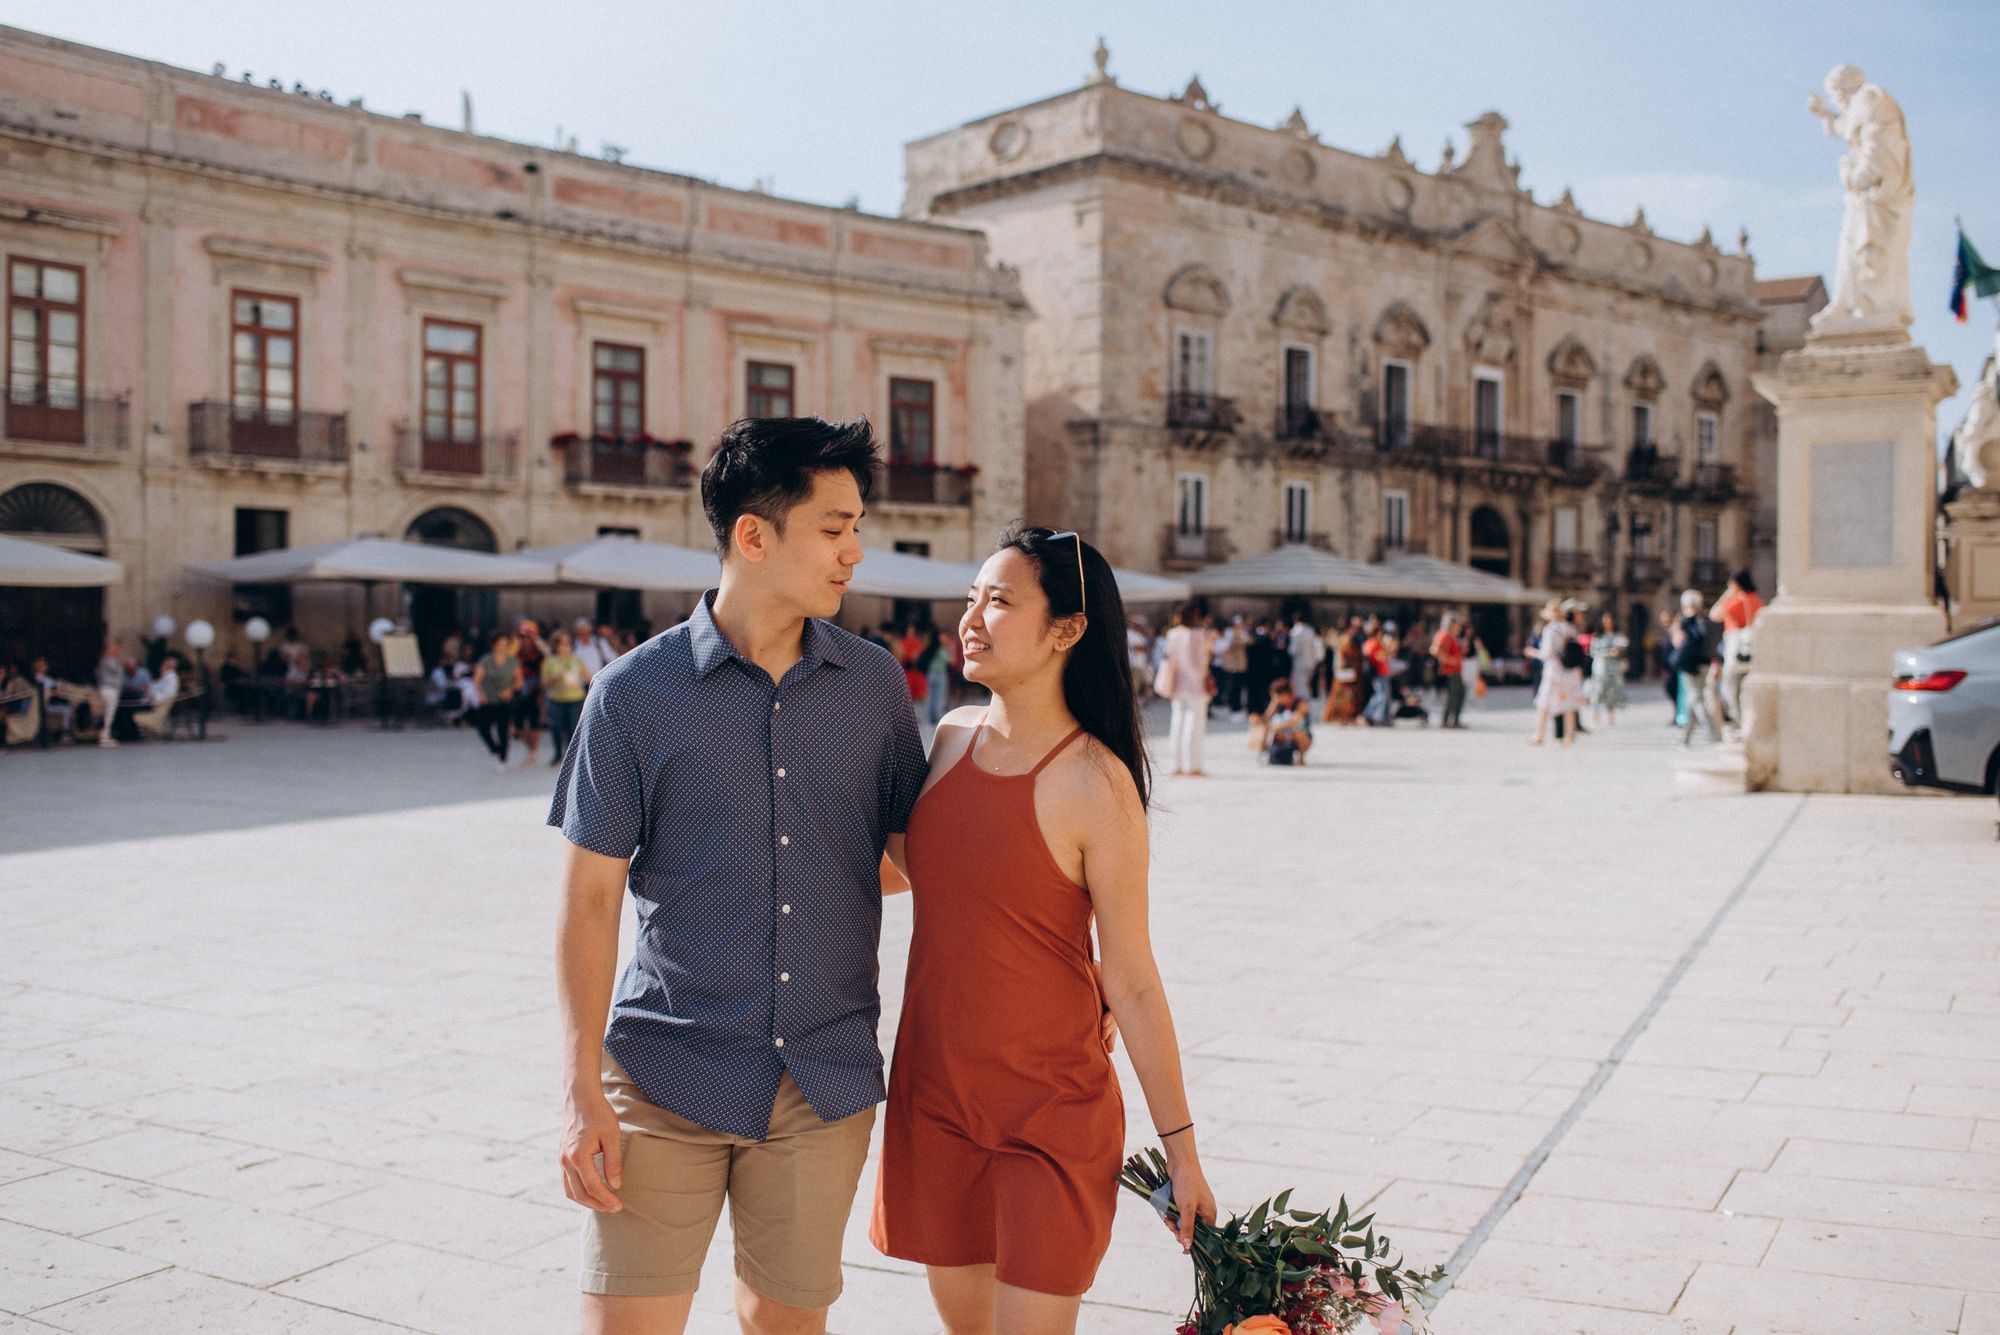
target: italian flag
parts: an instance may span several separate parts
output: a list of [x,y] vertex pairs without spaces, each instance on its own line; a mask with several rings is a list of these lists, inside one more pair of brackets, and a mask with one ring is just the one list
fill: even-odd
[[2000,268],[1991,267],[1984,262],[1965,234],[1961,225],[1958,233],[1957,250],[1950,302],[1950,308],[1957,322],[1964,323],[1967,319],[1966,290],[1969,286],[1978,297],[1990,297],[2000,293]]

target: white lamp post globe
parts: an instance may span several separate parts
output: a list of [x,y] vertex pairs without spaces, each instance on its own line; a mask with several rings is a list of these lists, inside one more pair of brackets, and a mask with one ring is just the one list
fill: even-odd
[[394,632],[395,624],[391,619],[384,617],[379,617],[370,623],[368,630],[369,639],[380,646],[386,636]]
[[246,637],[254,644],[258,644],[268,639],[271,633],[270,623],[262,617],[253,617],[244,623],[243,631]]
[[172,636],[176,628],[176,622],[172,617],[165,615],[157,616],[152,624],[153,633],[157,638],[164,639]]
[[215,637],[214,627],[205,620],[195,620],[186,627],[184,638],[189,646],[197,650],[204,650],[213,644]]

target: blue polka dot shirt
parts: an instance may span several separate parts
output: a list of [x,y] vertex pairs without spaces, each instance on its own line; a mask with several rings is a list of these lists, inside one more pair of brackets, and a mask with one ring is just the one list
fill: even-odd
[[782,1073],[788,1070],[823,1122],[854,1115],[885,1098],[879,1022],[880,861],[888,835],[903,832],[928,769],[904,673],[891,654],[822,620],[805,621],[801,660],[778,682],[738,652],[712,621],[710,590],[690,618],[611,663],[594,678],[559,776],[548,822],[584,849],[630,861],[628,885],[637,907],[637,946],[616,990],[604,1045],[654,1104],[718,1132],[763,1140]]

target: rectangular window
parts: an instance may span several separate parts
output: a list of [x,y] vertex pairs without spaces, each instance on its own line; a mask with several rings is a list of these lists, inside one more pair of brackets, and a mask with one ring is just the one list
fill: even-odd
[[477,443],[481,429],[482,331],[478,325],[429,319],[423,323],[423,438],[427,443]]
[[1718,534],[1716,522],[1711,519],[1697,522],[1695,530],[1695,553],[1698,560],[1706,562],[1715,562],[1718,554]]
[[[235,511],[235,555],[239,557],[289,547],[289,513],[285,510],[238,507]],[[232,616],[238,624],[258,615],[274,625],[281,626],[293,620],[292,590],[290,585],[237,584],[233,587]]]
[[794,417],[794,395],[795,375],[794,368],[787,364],[752,361],[746,365],[746,416],[750,418]]
[[1411,416],[1410,381],[1411,376],[1410,367],[1405,363],[1389,361],[1383,363],[1382,410],[1381,419],[1384,445],[1401,446],[1409,443]]
[[928,464],[935,458],[935,386],[932,380],[895,377],[890,380],[890,462],[905,464]]
[[1653,442],[1652,404],[1642,402],[1634,404],[1632,410],[1632,444],[1635,449],[1650,446]]
[[1186,397],[1207,398],[1213,393],[1210,335],[1206,331],[1182,330],[1177,334],[1176,355],[1173,385],[1175,394]]
[[1718,419],[1715,413],[1699,411],[1696,415],[1696,455],[1698,464],[1711,465],[1716,462],[1718,447]]
[[1206,478],[1200,475],[1181,475],[1177,483],[1177,529],[1180,534],[1190,536],[1203,534],[1207,532]]
[[9,334],[6,432],[19,438],[69,442],[83,441],[83,273],[79,267],[14,258],[9,265]]
[[635,438],[644,435],[645,349],[635,346],[598,342],[593,345],[592,385],[593,389],[593,435],[622,439]]
[[1486,373],[1475,373],[1474,423],[1476,443],[1484,448],[1496,448],[1502,431],[1502,383],[1497,375]]
[[296,298],[236,289],[231,295],[231,415],[238,420],[288,425],[294,422],[297,409],[298,324],[299,303]]
[[1408,494],[1399,490],[1391,490],[1383,492],[1382,546],[1388,551],[1401,551],[1407,544]]
[[1284,540],[1288,543],[1304,543],[1310,541],[1312,491],[1310,482],[1287,482],[1284,486]]
[[1553,510],[1553,547],[1556,552],[1568,554],[1578,551],[1579,525],[1579,511],[1574,507],[1561,507]]
[[1651,557],[1655,552],[1655,543],[1653,525],[1651,516],[1635,513],[1632,518],[1630,529],[1632,555],[1639,557]]
[[1579,439],[1580,421],[1580,395],[1572,391],[1559,391],[1556,398],[1557,414],[1556,438],[1559,444],[1573,447]]
[[1284,351],[1284,402],[1288,411],[1295,414],[1314,406],[1314,357],[1312,349],[1301,346],[1287,346]]

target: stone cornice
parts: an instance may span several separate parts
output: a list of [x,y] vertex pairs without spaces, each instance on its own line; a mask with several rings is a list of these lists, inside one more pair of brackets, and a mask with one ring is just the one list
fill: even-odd
[[215,235],[203,238],[203,246],[212,255],[222,258],[312,270],[323,270],[331,266],[330,258],[317,251]]
[[22,222],[93,234],[107,238],[119,236],[123,228],[115,221],[73,211],[32,204],[12,199],[0,198],[0,220]]

